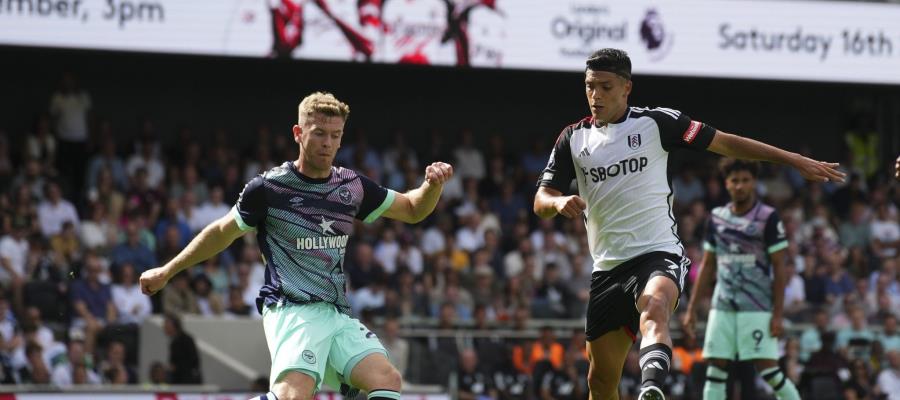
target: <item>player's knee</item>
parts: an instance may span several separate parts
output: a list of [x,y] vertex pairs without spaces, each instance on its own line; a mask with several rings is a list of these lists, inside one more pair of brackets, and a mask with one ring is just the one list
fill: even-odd
[[669,316],[670,316],[669,307],[666,300],[660,297],[651,297],[641,313],[640,318],[641,326],[642,330],[655,329],[668,326]]
[[391,368],[384,373],[382,378],[383,380],[383,385],[382,389],[393,390],[398,392],[401,390],[402,380],[402,376],[397,369],[391,366]]
[[280,388],[272,388],[276,390],[272,391],[279,400],[311,400],[315,397],[311,390],[308,392],[297,390],[289,387],[283,386]]

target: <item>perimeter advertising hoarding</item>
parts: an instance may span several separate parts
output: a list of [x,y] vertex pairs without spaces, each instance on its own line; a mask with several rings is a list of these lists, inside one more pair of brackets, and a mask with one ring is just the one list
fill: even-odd
[[790,1],[690,0],[547,1],[543,0],[0,0],[0,44],[257,57],[286,57],[321,60],[574,71],[581,70],[585,56],[598,47],[619,47],[628,50],[634,60],[634,72],[644,74],[900,84],[900,6],[891,4]]

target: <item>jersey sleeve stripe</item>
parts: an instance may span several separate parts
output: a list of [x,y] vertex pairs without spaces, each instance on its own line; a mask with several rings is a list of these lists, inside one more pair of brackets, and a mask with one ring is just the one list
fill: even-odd
[[236,222],[237,222],[239,229],[244,232],[249,231],[255,229],[255,228],[248,225],[244,222],[241,216],[239,211],[237,210],[236,206],[233,206],[231,210]]
[[771,254],[784,249],[788,247],[788,242],[789,241],[786,240],[779,242],[768,247],[767,250],[768,253]]
[[712,244],[707,241],[704,241],[703,244],[703,250],[712,253],[716,253],[715,248]]
[[388,189],[385,198],[379,207],[370,213],[364,220],[365,223],[372,223],[378,218],[392,205],[395,198],[396,192],[392,190]]

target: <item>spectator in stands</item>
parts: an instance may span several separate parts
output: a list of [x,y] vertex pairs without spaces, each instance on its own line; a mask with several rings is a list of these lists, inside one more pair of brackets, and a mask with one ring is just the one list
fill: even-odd
[[137,384],[137,375],[135,370],[126,364],[126,346],[121,342],[116,340],[108,342],[106,350],[106,358],[100,364],[99,370],[105,382],[115,384]]
[[28,158],[36,160],[46,166],[50,175],[57,175],[55,170],[58,145],[56,138],[52,134],[50,116],[42,113],[35,119],[32,131],[25,136],[23,154]]
[[154,361],[151,365],[149,372],[149,380],[151,384],[158,385],[164,385],[169,383],[168,372],[167,372],[165,364],[159,361]]
[[116,307],[112,300],[111,288],[109,284],[100,283],[100,276],[103,271],[102,261],[99,256],[90,253],[85,256],[85,264],[82,270],[83,276],[73,282],[70,287],[70,298],[74,314],[71,327],[76,330],[84,329],[85,338],[85,348],[89,353],[93,353],[96,336],[101,330],[109,324],[115,323],[118,317]]
[[392,228],[388,228],[383,231],[380,239],[376,244],[374,248],[374,256],[377,261],[383,268],[387,274],[394,274],[397,268],[398,256],[401,247],[396,239],[396,233]]
[[[230,206],[224,202],[224,192],[222,187],[218,185],[211,187],[210,192],[209,199],[201,204],[194,212],[194,219],[192,224],[196,224],[195,226],[203,227],[215,220],[227,214],[230,210]],[[200,202],[199,198],[197,201]]]
[[460,354],[459,369],[457,375],[458,398],[461,400],[483,400],[496,398],[497,396],[492,379],[491,372],[479,368],[478,357],[476,353],[473,349],[464,349]]
[[900,225],[898,222],[897,211],[891,211],[889,203],[883,202],[876,206],[876,215],[871,224],[871,244],[872,252],[878,257],[884,259],[892,258],[896,256],[900,247]]
[[[187,271],[182,271],[173,278],[168,286],[163,291],[162,298],[163,310],[168,314],[176,315],[187,314],[199,314],[199,309],[196,298],[190,287],[190,279]],[[240,290],[237,291],[240,295]]]
[[85,250],[101,252],[105,252],[114,242],[113,240],[117,235],[117,229],[115,225],[108,216],[105,204],[101,202],[92,202],[88,208],[89,219],[82,221],[78,237]]
[[25,346],[24,352],[26,359],[26,363],[18,369],[19,383],[28,384],[51,384],[51,373],[48,364],[43,356],[43,349],[40,344],[34,341],[29,341]]
[[677,345],[673,348],[673,359],[672,368],[679,371],[686,376],[691,374],[694,364],[703,361],[702,348],[696,345],[696,335],[685,335],[680,341],[676,341]]
[[54,385],[66,387],[76,384],[99,384],[102,382],[100,377],[93,369],[93,359],[90,351],[87,351],[85,343],[79,339],[71,339],[68,345],[67,359],[54,367],[52,374],[51,381]]
[[589,391],[586,377],[588,373],[588,364],[584,363],[578,363],[579,356],[577,352],[570,351],[566,351],[563,364],[560,368],[552,367],[544,371],[541,376],[536,377],[535,384],[540,386],[539,396],[541,400],[566,400],[587,399]]
[[52,251],[64,261],[65,265],[71,265],[81,261],[82,252],[81,243],[77,235],[76,229],[71,221],[65,221],[59,234],[55,235],[50,238],[50,246]]
[[104,168],[100,170],[96,188],[89,188],[85,196],[89,202],[102,205],[106,215],[111,221],[118,222],[122,217],[125,210],[126,202],[126,198],[124,192],[115,187],[112,175],[109,169]]
[[543,281],[536,291],[533,306],[533,315],[538,318],[553,318],[560,319],[569,318],[575,316],[571,313],[574,296],[570,291],[567,286],[560,281],[558,268],[555,263],[547,263],[545,267]]
[[75,77],[71,72],[65,72],[62,77],[59,88],[51,96],[49,110],[51,118],[53,119],[59,145],[57,170],[61,172],[75,188],[80,188],[83,176],[89,136],[88,123],[89,112],[92,106],[90,94],[79,86]]
[[192,289],[196,296],[199,311],[202,316],[220,316],[224,313],[225,307],[223,300],[218,294],[212,290],[212,283],[208,277],[204,274],[200,273],[193,278],[192,283]]
[[856,201],[851,204],[849,219],[845,221],[840,225],[838,230],[841,242],[847,248],[859,247],[866,248],[869,244],[871,228],[867,217],[868,212],[866,204],[862,202]]
[[415,245],[414,240],[409,234],[404,234],[399,236],[398,240],[400,248],[397,257],[397,262],[400,267],[408,269],[414,276],[420,276],[424,271],[425,267],[423,254],[419,248]]
[[169,365],[168,370],[170,374],[169,382],[175,384],[202,384],[202,377],[199,353],[193,337],[184,331],[181,320],[177,315],[166,312],[164,320],[164,331],[166,335],[172,339],[169,348]]
[[86,183],[88,189],[96,189],[99,185],[101,172],[105,170],[111,177],[113,187],[119,191],[123,191],[127,189],[128,181],[128,176],[123,162],[117,151],[116,142],[114,136],[110,135],[101,139],[100,152],[90,159],[86,175]]
[[125,196],[125,207],[124,211],[128,216],[135,215],[142,215],[151,221],[156,221],[161,212],[163,196],[159,190],[149,185],[147,169],[140,167],[131,175],[132,181]]
[[865,313],[860,307],[854,305],[848,312],[851,320],[851,327],[840,330],[837,335],[837,344],[839,349],[847,354],[848,358],[853,359],[868,359],[871,352],[871,345],[875,338],[875,334],[867,325]]
[[788,337],[785,342],[784,347],[784,354],[778,361],[779,366],[787,377],[793,382],[800,382],[804,367],[803,363],[800,359],[800,341],[795,337]]
[[835,351],[835,334],[831,332],[826,332],[821,335],[821,348],[812,354],[803,373],[800,386],[801,394],[805,393],[805,398],[818,398],[838,392],[843,385],[841,375],[848,376],[849,372],[847,362],[840,354]]
[[23,218],[12,218],[11,229],[9,234],[0,237],[0,285],[7,287],[22,287],[26,278],[26,264],[29,251],[29,244],[26,236],[29,228],[27,220]]
[[377,264],[373,254],[372,247],[366,243],[358,243],[355,247],[355,257],[349,264],[347,270],[350,286],[353,290],[369,285],[383,270],[381,266]]
[[887,352],[889,365],[884,368],[877,377],[876,386],[874,390],[875,396],[882,396],[889,400],[896,400],[900,399],[900,352],[895,351]]
[[155,254],[145,244],[141,242],[141,228],[138,221],[132,220],[126,224],[125,234],[126,240],[113,248],[110,253],[110,260],[115,270],[125,264],[130,264],[135,268],[135,272],[139,274],[148,269],[156,266],[157,262]]
[[878,336],[878,341],[880,341],[884,348],[885,352],[896,351],[900,351],[900,331],[898,331],[898,325],[897,316],[894,314],[889,314],[884,318],[883,325],[883,331]]
[[473,132],[469,130],[463,131],[460,139],[460,143],[454,150],[455,163],[456,169],[455,173],[462,180],[469,178],[473,178],[478,181],[486,176],[486,167],[483,154],[475,145]]
[[45,192],[46,200],[40,203],[37,209],[38,218],[42,234],[46,237],[51,237],[60,233],[62,229],[64,222],[71,222],[76,229],[80,226],[80,221],[76,210],[72,203],[62,197],[62,193],[58,183],[52,181],[45,184]]
[[387,278],[385,274],[380,274],[368,285],[357,290],[349,296],[352,307],[357,313],[367,310],[374,312],[372,313],[380,314],[385,305]]
[[800,359],[805,362],[808,360],[812,353],[819,351],[822,346],[822,335],[829,331],[829,317],[827,311],[823,309],[820,309],[815,312],[813,321],[815,326],[805,329],[800,338]]
[[160,189],[165,177],[165,169],[163,164],[155,150],[157,149],[157,141],[151,136],[143,136],[140,140],[136,149],[137,151],[127,160],[126,169],[129,175],[134,178],[138,175],[138,171],[143,169],[146,173],[146,184],[148,188],[155,190]]
[[386,319],[383,328],[383,333],[379,335],[381,341],[388,353],[391,363],[395,366],[402,376],[404,376],[407,368],[409,355],[409,345],[408,341],[399,335],[400,325],[396,317],[391,316]]
[[541,328],[540,338],[534,342],[520,344],[513,346],[512,353],[513,362],[517,370],[528,375],[539,376],[541,371],[536,371],[537,364],[541,361],[549,361],[553,368],[562,368],[565,350],[563,346],[557,342],[552,328],[547,326]]
[[851,362],[850,370],[851,374],[849,381],[844,388],[843,392],[845,400],[858,400],[871,399],[872,391],[872,382],[868,364],[863,360],[858,359]]
[[[170,194],[166,202],[166,206],[161,218],[159,218],[154,231],[158,242],[161,243],[161,248],[165,248],[165,243],[167,243],[167,236],[172,235],[176,235],[169,232],[173,227],[177,236],[171,236],[178,239],[169,245],[177,245],[174,255],[188,244],[192,237],[192,233],[191,229],[181,215],[179,196],[175,196]],[[161,251],[162,255],[172,251]],[[162,259],[167,260],[168,258],[163,255]]]
[[244,291],[239,286],[233,285],[228,289],[228,305],[225,311],[226,316],[233,317],[250,317],[255,311],[254,307],[247,303],[244,296]]
[[137,282],[135,269],[131,263],[123,263],[118,269],[116,282],[111,287],[111,292],[113,301],[116,306],[120,324],[141,324],[145,318],[149,316],[152,311],[152,305],[149,297],[142,294],[141,289]]

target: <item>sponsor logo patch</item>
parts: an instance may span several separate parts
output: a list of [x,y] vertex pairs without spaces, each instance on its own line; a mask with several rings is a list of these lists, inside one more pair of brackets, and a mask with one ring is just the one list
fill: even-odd
[[696,137],[701,127],[701,123],[697,121],[692,120],[689,125],[686,131],[684,132],[683,137],[684,142],[688,143],[692,143]]

